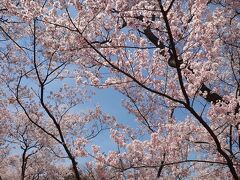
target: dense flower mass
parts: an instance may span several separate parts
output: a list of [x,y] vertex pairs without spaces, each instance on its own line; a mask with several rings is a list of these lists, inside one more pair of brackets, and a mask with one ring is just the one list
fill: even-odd
[[[226,0],[98,0],[1,0],[0,7],[0,136],[0,179],[8,180],[15,179],[133,179],[240,179],[240,173],[240,18],[240,1]],[[105,90],[112,89],[125,97],[121,103],[133,119],[129,123],[118,117],[112,116],[110,111],[106,113],[99,105],[91,105],[91,109],[86,109],[97,88]],[[113,149],[109,150],[98,139],[102,132]]]

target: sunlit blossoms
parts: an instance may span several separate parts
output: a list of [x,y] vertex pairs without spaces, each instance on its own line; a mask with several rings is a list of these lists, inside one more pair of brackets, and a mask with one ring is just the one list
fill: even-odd
[[[240,2],[231,0],[156,0],[152,1],[140,0],[96,0],[47,0],[27,1],[2,0],[0,4],[0,109],[1,113],[0,122],[0,179],[162,179],[239,179],[240,169],[240,64],[239,60],[240,36],[239,12]],[[97,89],[106,92],[120,93],[124,98],[119,102],[127,111],[131,120],[126,120],[124,116],[114,117],[110,109],[105,109],[91,97],[98,96]],[[111,104],[115,99],[110,94],[105,103]]]

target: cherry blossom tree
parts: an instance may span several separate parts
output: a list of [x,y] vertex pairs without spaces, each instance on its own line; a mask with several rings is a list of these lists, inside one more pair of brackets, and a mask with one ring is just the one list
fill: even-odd
[[[75,0],[43,1],[15,1],[5,0],[0,8],[1,18],[0,28],[3,39],[1,58],[4,62],[1,66],[1,83],[7,86],[3,88],[3,100],[16,105],[31,123],[44,132],[46,136],[56,141],[71,162],[77,179],[82,178],[75,159],[82,156],[90,156],[95,159],[87,163],[87,176],[91,179],[152,179],[157,178],[182,179],[190,177],[213,179],[239,179],[240,169],[240,136],[239,129],[240,123],[239,106],[240,102],[239,23],[239,2],[230,0],[157,0],[153,1],[137,0],[119,0],[115,1],[107,0],[91,0],[81,1]],[[100,88],[106,88],[113,87],[127,98],[122,103],[128,111],[136,117],[136,126],[132,129],[126,125],[117,125],[98,108],[93,112],[82,115],[70,110],[86,100],[87,91],[82,88],[86,86],[92,86]],[[118,150],[109,152],[106,156],[98,145],[93,145],[93,152],[88,152],[84,148],[88,141],[85,137],[94,138],[103,128],[95,128],[104,123],[111,124],[111,137],[116,143]],[[88,127],[91,131],[82,131],[82,127],[92,120],[99,120],[98,125]],[[2,102],[1,111],[13,111]],[[4,92],[5,88],[11,92]],[[51,91],[50,84],[54,86]]]
[[[114,119],[103,113],[99,106],[92,110],[80,111],[81,105],[85,103],[91,95],[81,82],[76,78],[77,68],[81,69],[81,66],[71,67],[71,61],[75,61],[74,57],[67,57],[64,53],[55,48],[45,49],[45,42],[42,41],[45,27],[38,22],[36,18],[30,20],[20,17],[14,12],[9,11],[14,4],[17,9],[23,4],[15,2],[6,2],[1,10],[3,12],[1,29],[3,45],[1,55],[3,62],[1,66],[1,79],[3,95],[2,95],[7,104],[1,108],[2,113],[7,112],[6,119],[1,120],[6,123],[8,130],[1,133],[7,136],[3,140],[3,146],[9,145],[11,151],[6,162],[8,164],[2,171],[10,173],[3,173],[3,178],[37,179],[40,178],[57,178],[56,174],[59,170],[54,173],[54,169],[57,169],[58,161],[69,160],[71,164],[71,170],[75,179],[81,179],[81,171],[78,165],[77,159],[86,156],[85,147],[88,142],[95,137],[102,131],[108,128],[108,126]],[[12,152],[18,148],[17,152]],[[51,155],[56,158],[51,158]]]

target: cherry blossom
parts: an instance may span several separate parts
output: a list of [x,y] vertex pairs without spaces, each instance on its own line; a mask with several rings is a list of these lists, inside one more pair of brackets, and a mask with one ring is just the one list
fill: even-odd
[[[186,179],[190,178],[205,179],[239,179],[240,169],[240,133],[239,108],[240,104],[239,57],[239,2],[230,0],[158,0],[154,1],[138,0],[113,1],[109,0],[86,0],[82,1],[72,0],[57,0],[17,1],[4,0],[0,7],[0,36],[1,40],[0,51],[1,64],[0,69],[0,110],[2,115],[0,119],[0,151],[7,157],[4,161],[5,167],[0,166],[1,177],[13,179],[21,176],[20,154],[14,153],[11,147],[4,149],[9,143],[16,148],[21,147],[21,134],[29,144],[38,142],[32,151],[27,148],[26,154],[35,152],[26,163],[29,165],[22,179],[32,177],[41,170],[45,172],[43,178],[57,178],[72,177],[80,180],[86,177],[90,179]],[[132,123],[121,123],[98,106],[91,110],[83,111],[78,110],[94,95],[91,87],[104,89],[113,88],[125,97],[121,103],[133,117]],[[108,131],[116,149],[105,153],[101,144],[92,144],[92,140],[104,130]],[[63,162],[60,167],[57,162],[64,159],[71,163],[72,173],[58,175],[53,172],[65,172],[68,167]],[[86,164],[86,172],[78,165],[82,158],[91,158]],[[47,153],[54,163],[47,164]],[[10,168],[14,168],[14,173],[8,173]],[[129,127],[133,122],[135,127]],[[34,167],[39,162],[40,166]],[[27,127],[26,132],[22,131]]]

